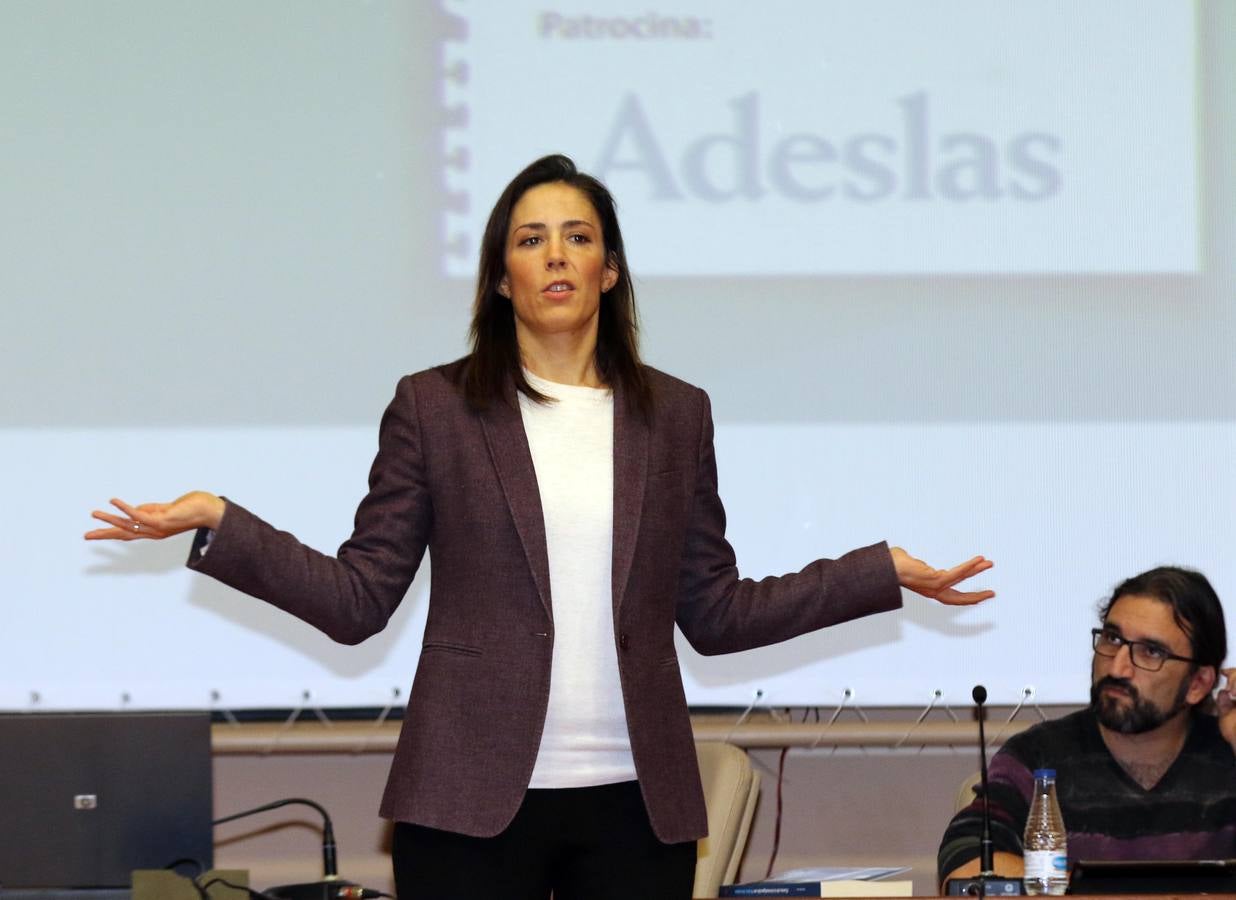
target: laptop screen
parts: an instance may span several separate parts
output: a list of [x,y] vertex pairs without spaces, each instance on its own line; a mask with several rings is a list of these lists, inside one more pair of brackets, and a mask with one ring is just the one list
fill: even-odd
[[0,714],[0,887],[96,888],[129,886],[133,869],[161,868],[189,858],[208,869],[213,863],[212,780],[209,715],[204,713],[82,714]]
[[1075,894],[1236,893],[1236,861],[1221,859],[1206,860],[1078,860],[1074,866],[1068,892]]

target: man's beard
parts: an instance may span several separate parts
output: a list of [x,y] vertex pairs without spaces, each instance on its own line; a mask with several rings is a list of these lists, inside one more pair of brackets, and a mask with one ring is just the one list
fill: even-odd
[[[1189,678],[1183,680],[1170,709],[1165,710],[1142,698],[1137,690],[1128,680],[1106,676],[1092,685],[1090,704],[1101,724],[1111,730],[1123,734],[1142,734],[1158,728],[1186,707],[1185,697],[1189,687]],[[1122,688],[1128,692],[1128,704],[1121,704],[1114,698],[1101,695],[1102,689],[1108,685]]]

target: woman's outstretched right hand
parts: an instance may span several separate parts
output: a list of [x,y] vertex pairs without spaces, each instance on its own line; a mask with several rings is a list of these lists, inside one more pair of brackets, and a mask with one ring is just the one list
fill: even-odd
[[117,540],[162,539],[173,535],[203,527],[217,529],[224,513],[225,503],[220,497],[203,491],[192,491],[169,503],[149,503],[133,506],[113,497],[110,502],[121,514],[96,509],[90,514],[97,520],[107,523],[109,527],[89,531],[83,536],[87,540]]

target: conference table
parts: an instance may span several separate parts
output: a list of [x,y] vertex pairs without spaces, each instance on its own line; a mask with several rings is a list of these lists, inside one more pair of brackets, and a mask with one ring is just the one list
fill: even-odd
[[[52,890],[6,889],[0,886],[0,900],[131,900],[131,893],[125,889],[88,891],[78,890]],[[1068,895],[1079,900],[1109,900],[1117,895],[1124,900],[1236,900],[1236,893],[1155,893],[1137,894],[1127,893],[1118,895],[1113,894],[1093,895]],[[905,900],[904,897],[867,897],[858,898],[830,898],[830,900]],[[501,892],[495,891],[491,896],[493,900],[503,900]],[[644,900],[633,894],[629,900]],[[712,900],[712,898],[694,898],[694,900]]]

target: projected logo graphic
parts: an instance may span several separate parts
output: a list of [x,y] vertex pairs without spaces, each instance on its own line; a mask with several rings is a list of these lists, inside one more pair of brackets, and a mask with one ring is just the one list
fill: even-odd
[[974,199],[1039,201],[1055,195],[1060,189],[1061,140],[1052,133],[1016,134],[1002,147],[995,137],[975,132],[954,132],[935,137],[929,126],[929,97],[922,91],[896,100],[901,110],[895,131],[862,133],[838,139],[802,131],[767,140],[759,92],[753,91],[725,103],[720,113],[729,120],[721,130],[700,135],[677,154],[668,154],[638,94],[628,94],[622,99],[593,171],[609,182],[633,173],[646,179],[646,197],[653,202],[683,201],[692,198],[717,204],[737,199],[761,200],[771,193],[802,202],[848,201],[866,203],[901,199],[963,202]]
[[[639,275],[690,276],[928,273],[1185,272],[1196,269],[1192,13],[1189,4],[1148,2],[1139,17],[1122,16],[1115,0],[1070,10],[1067,30],[1036,5],[1005,3],[698,3],[655,13],[636,3],[485,4],[448,0],[455,36],[444,44],[442,94],[451,121],[444,138],[445,180],[450,203],[444,222],[447,274],[472,276],[484,217],[509,177],[537,156],[561,151],[608,184],[618,200],[632,263]],[[1161,134],[1151,160],[1128,149],[1129,132]]]

